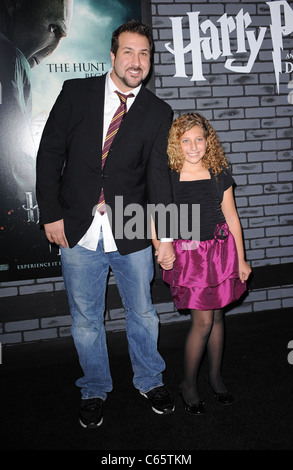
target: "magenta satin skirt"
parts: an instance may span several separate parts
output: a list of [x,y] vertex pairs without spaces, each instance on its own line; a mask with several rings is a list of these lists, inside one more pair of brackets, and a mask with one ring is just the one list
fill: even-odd
[[229,230],[227,224],[222,224],[221,226],[217,225],[214,235],[214,239],[200,242],[193,240],[175,240],[173,243],[176,259],[173,269],[168,271],[163,270],[163,280],[169,284],[174,303],[177,309],[185,309],[208,310],[222,308],[239,299],[246,289],[246,282],[242,283],[239,278],[238,261],[237,251],[235,241],[233,236]]

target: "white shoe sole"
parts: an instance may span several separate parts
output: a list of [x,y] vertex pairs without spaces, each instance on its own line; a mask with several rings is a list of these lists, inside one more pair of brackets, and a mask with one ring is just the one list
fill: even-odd
[[94,429],[100,426],[103,422],[103,416],[100,421],[98,421],[100,422],[94,425],[93,424],[91,425],[85,425],[79,418],[79,422],[82,427],[86,429]]
[[[175,408],[175,404],[174,404],[172,409],[170,411],[164,412],[157,409],[152,406],[151,407],[154,412],[161,415],[164,414],[169,414],[173,412],[174,412]],[[140,394],[149,400],[148,396],[144,393],[140,391]]]

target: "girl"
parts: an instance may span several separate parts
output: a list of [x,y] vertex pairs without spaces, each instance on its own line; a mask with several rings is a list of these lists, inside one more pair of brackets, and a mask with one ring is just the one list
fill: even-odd
[[[186,341],[185,350],[184,377],[180,387],[180,392],[186,411],[193,414],[201,414],[205,412],[205,403],[200,399],[197,388],[197,376],[204,353],[207,346],[209,370],[209,382],[216,399],[222,404],[228,405],[234,400],[221,378],[221,368],[224,338],[224,325],[222,308],[235,301],[244,293],[251,268],[245,260],[241,227],[235,206],[232,186],[234,181],[228,168],[228,163],[218,138],[209,121],[199,114],[194,113],[182,115],[174,121],[170,131],[168,146],[169,163],[175,203],[178,209],[178,221],[184,203],[188,208],[188,228],[199,221],[192,220],[192,204],[200,204],[200,240],[182,240],[179,226],[178,237],[173,243],[176,259],[172,270],[167,260],[164,266],[163,278],[170,286],[173,299],[177,309],[191,309],[192,325]],[[156,249],[158,241],[154,238],[153,242]]]

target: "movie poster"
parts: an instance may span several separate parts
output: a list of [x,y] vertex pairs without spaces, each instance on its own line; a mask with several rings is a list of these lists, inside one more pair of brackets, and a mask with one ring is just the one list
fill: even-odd
[[49,244],[38,222],[39,217],[35,191],[35,169],[37,150],[45,122],[65,80],[75,78],[84,78],[100,75],[108,71],[111,66],[110,57],[111,34],[119,25],[132,18],[141,20],[140,0],[23,0],[16,2],[12,0],[0,0],[0,195],[1,199],[0,214],[0,282],[14,280],[61,276],[59,252],[58,248]]

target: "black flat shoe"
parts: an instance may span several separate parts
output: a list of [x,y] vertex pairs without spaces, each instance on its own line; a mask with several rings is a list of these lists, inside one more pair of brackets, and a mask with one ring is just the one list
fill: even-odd
[[179,394],[181,397],[184,407],[185,411],[191,414],[196,415],[201,415],[205,413],[206,412],[205,403],[204,401],[198,400],[197,402],[193,403],[188,403],[184,400],[181,388],[179,388]]
[[217,401],[222,404],[224,405],[228,405],[232,403],[235,400],[230,392],[220,393],[214,392],[214,395]]
[[215,398],[220,404],[227,405],[231,404],[234,400],[234,399],[232,395],[229,391],[225,392],[216,392],[211,385],[209,379],[209,377],[207,377],[207,381],[213,393]]

